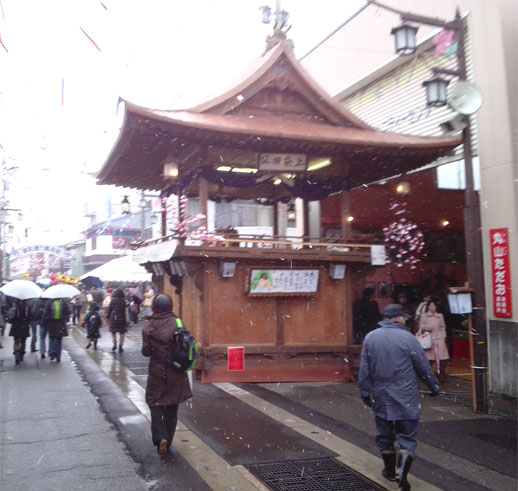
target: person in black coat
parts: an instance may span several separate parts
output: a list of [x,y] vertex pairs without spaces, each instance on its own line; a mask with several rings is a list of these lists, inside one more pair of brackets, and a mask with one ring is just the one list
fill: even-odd
[[87,337],[89,341],[85,349],[89,349],[93,342],[94,350],[97,350],[97,343],[100,336],[100,329],[102,326],[102,317],[99,311],[99,306],[96,302],[92,301],[90,305],[89,310],[84,317],[83,326],[86,326],[87,332]]
[[374,292],[374,288],[368,287],[363,291],[362,298],[354,301],[353,306],[353,324],[354,344],[362,344],[366,335],[377,327],[377,323],[381,320],[381,316],[377,302],[372,299]]
[[13,298],[10,306],[7,312],[7,320],[11,323],[11,327],[9,335],[14,338],[13,352],[14,353],[16,365],[23,361],[25,352],[26,338],[30,336],[30,312],[29,307],[26,301]]
[[119,333],[119,352],[122,353],[125,336],[129,323],[129,314],[124,292],[122,288],[117,288],[112,292],[110,304],[108,308],[107,317],[109,324],[109,329],[112,335],[113,346],[112,347],[112,351],[117,350],[117,338],[116,334]]

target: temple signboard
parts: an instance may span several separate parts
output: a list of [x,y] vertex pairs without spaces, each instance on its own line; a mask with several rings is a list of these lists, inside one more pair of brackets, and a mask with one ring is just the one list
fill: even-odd
[[281,171],[285,172],[296,171],[305,171],[307,166],[307,156],[304,154],[291,154],[269,153],[264,153],[260,155],[259,164],[259,169],[265,171]]

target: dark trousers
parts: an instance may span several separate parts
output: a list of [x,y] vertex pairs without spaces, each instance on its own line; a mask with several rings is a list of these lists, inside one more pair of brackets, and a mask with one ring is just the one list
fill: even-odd
[[59,362],[61,358],[62,344],[62,338],[60,337],[58,338],[49,336],[49,354],[50,356],[54,355]]
[[75,325],[79,325],[80,316],[82,307],[81,305],[73,305],[73,322],[71,322]]
[[417,445],[417,436],[418,420],[407,420],[389,421],[379,417],[376,417],[376,445],[379,451],[381,452],[394,449],[394,442],[397,441],[401,450],[405,450],[412,455],[415,453]]
[[23,360],[23,357],[25,353],[26,337],[14,337],[13,340],[14,341],[13,348],[13,354],[15,355],[15,359],[18,360]]
[[172,443],[177,423],[178,405],[171,405],[167,406],[154,406],[150,407],[151,419],[151,426],[152,438],[154,445],[158,446],[161,440],[165,439],[168,443],[167,447],[170,447]]
[[36,348],[37,338],[38,340],[37,333],[39,323],[39,321],[30,321],[31,335],[31,352],[33,352],[37,351]]

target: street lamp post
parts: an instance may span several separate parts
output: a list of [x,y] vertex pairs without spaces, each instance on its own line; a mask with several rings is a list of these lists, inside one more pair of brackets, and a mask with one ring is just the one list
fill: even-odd
[[[464,225],[466,242],[466,260],[468,284],[473,290],[474,309],[473,322],[473,336],[474,340],[472,366],[472,383],[475,394],[473,412],[487,412],[486,372],[487,368],[487,341],[482,246],[480,214],[477,195],[475,190],[472,163],[471,125],[469,116],[462,131],[464,156],[465,176],[466,183],[465,190]],[[467,78],[467,70],[464,28],[464,24],[458,10],[453,21],[447,22],[439,19],[426,17],[409,13],[400,13],[401,21],[406,22],[413,22],[452,30],[456,32],[458,44],[457,54],[458,70],[449,70],[433,69],[433,73],[458,76],[464,82]],[[413,44],[414,50],[399,47],[400,53],[411,54],[415,49],[415,40],[409,40],[410,48]],[[415,34],[416,29],[405,31],[405,36],[412,32]]]

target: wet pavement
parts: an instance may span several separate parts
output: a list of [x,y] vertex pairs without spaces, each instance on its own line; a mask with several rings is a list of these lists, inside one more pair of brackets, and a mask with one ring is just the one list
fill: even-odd
[[[27,355],[24,364],[15,366],[7,337],[2,338],[6,347],[0,351],[0,420],[2,435],[0,445],[0,490],[31,489],[30,478],[38,479],[40,489],[200,489],[318,489],[317,485],[325,489],[397,489],[397,485],[384,480],[380,474],[382,464],[374,445],[374,423],[371,411],[361,403],[356,383],[202,384],[195,381],[192,404],[182,404],[179,413],[180,420],[173,444],[173,454],[165,458],[158,457],[150,439],[149,411],[143,397],[148,363],[140,353],[140,324],[130,328],[123,354],[111,351],[111,338],[105,328],[97,351],[85,349],[84,329],[72,328],[63,346],[71,358],[64,356],[60,365],[39,359],[38,353]],[[516,489],[516,400],[490,395],[491,415],[473,414],[470,408],[470,382],[449,377],[442,396],[432,399],[423,394],[417,458],[410,474],[411,489],[498,490]],[[62,420],[56,439],[68,455],[57,471],[72,475],[75,469],[84,479],[76,479],[75,486],[58,487],[44,464],[45,452],[38,466],[37,435],[47,414],[55,412],[54,394],[58,410],[54,417]],[[112,468],[118,461],[123,478],[132,482],[120,487],[102,484],[102,476],[109,483]],[[96,430],[81,446],[84,459],[74,459],[80,438],[86,438],[85,426]],[[29,428],[37,428],[33,435],[17,417],[17,407],[24,404]],[[106,469],[96,467],[95,455],[99,444]],[[21,434],[27,446],[22,454],[16,450]],[[85,467],[97,478],[84,478]],[[99,431],[109,444],[98,438]],[[87,423],[93,413],[92,425]]]

